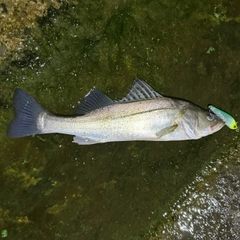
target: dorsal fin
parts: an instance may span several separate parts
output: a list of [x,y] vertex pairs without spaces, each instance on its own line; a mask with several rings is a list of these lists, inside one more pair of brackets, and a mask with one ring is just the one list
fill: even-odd
[[157,92],[150,86],[144,81],[139,79],[136,79],[134,82],[132,87],[127,95],[118,102],[129,102],[143,100],[157,98],[164,97]]
[[105,106],[110,105],[114,103],[113,100],[112,100],[100,91],[96,89],[92,89],[84,98],[79,104],[77,110],[77,115],[83,115],[89,112]]

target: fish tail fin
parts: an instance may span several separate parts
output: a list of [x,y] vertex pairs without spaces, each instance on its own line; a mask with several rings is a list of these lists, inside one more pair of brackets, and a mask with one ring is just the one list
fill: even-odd
[[40,114],[47,111],[31,96],[28,93],[21,89],[16,89],[14,93],[14,101],[13,103],[15,111],[15,116],[11,123],[9,124],[7,132],[7,136],[11,138],[18,138],[42,133],[41,129],[39,129],[38,124],[38,118]]

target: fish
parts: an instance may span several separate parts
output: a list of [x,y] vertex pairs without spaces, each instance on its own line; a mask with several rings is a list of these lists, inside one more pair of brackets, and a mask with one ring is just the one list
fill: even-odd
[[143,80],[136,79],[133,84],[128,94],[120,100],[113,100],[94,87],[80,102],[74,116],[61,116],[55,115],[42,107],[34,98],[25,91],[19,88],[15,89],[13,100],[13,104],[15,111],[15,117],[9,125],[7,131],[8,138],[18,138],[32,135],[58,133],[63,134],[74,135],[73,142],[82,145],[89,145],[99,143],[127,141],[170,141],[195,140],[214,133],[220,130],[225,124],[223,120],[213,113],[194,104],[185,100],[164,96],[157,92]]

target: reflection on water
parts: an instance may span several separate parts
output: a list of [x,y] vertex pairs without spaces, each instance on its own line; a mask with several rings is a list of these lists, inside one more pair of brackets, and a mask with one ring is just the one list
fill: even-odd
[[155,239],[227,239],[239,239],[240,233],[240,167],[240,144],[237,147],[233,149],[222,159],[218,159],[206,168],[201,176],[197,176],[195,182],[188,187],[183,195],[173,206],[170,215],[165,213],[164,217],[170,222],[161,229],[161,233]]

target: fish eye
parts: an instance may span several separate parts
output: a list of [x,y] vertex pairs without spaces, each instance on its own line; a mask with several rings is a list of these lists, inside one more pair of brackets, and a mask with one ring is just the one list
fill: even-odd
[[209,112],[207,115],[207,119],[210,121],[213,121],[214,119],[214,114],[213,114]]

